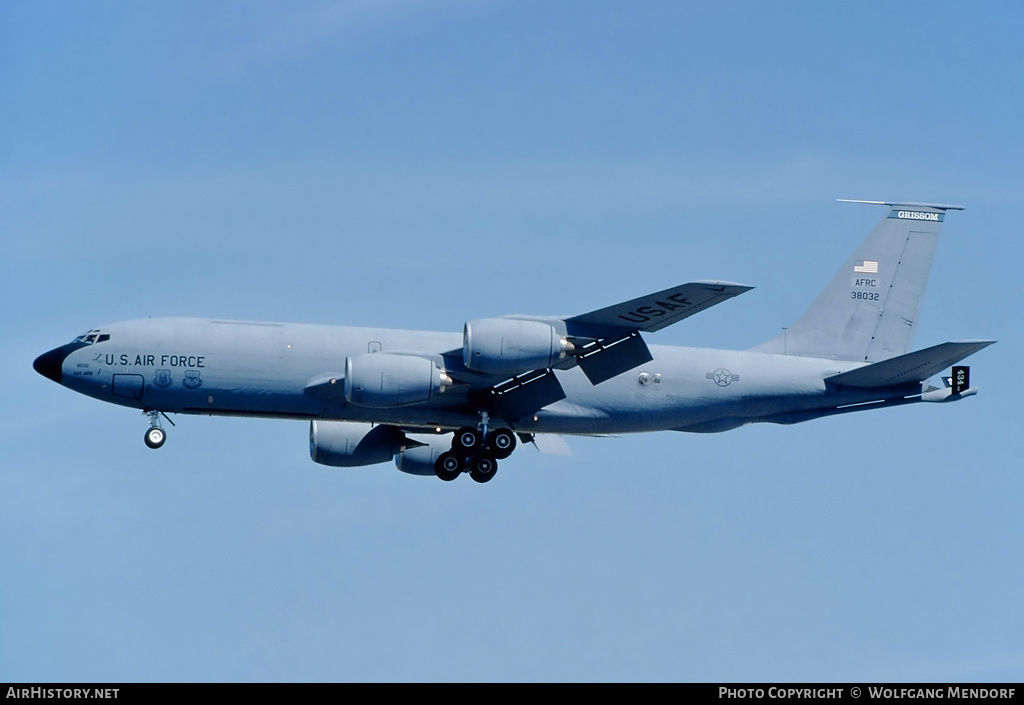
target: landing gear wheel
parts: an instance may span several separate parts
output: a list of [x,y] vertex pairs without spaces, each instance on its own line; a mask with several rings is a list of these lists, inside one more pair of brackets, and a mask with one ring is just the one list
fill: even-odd
[[435,475],[440,479],[444,481],[451,481],[456,479],[463,471],[463,461],[459,456],[450,451],[441,454],[435,462],[434,469]]
[[509,457],[515,449],[517,443],[515,434],[509,429],[503,427],[492,432],[489,437],[488,442],[496,459],[503,459]]
[[152,449],[160,448],[164,443],[166,439],[166,433],[162,428],[154,426],[147,430],[144,437],[145,444]]
[[480,445],[482,440],[482,436],[479,430],[471,427],[462,427],[454,435],[452,446],[453,450],[459,450],[469,452],[476,450]]
[[472,461],[470,475],[473,480],[479,483],[485,483],[491,480],[496,473],[498,464],[494,458],[488,455],[481,455]]

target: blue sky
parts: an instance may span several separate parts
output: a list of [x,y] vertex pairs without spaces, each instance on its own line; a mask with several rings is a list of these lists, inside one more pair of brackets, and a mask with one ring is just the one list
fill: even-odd
[[[1022,680],[1022,477],[1014,434],[1020,400],[1012,381],[1021,357],[1020,209],[1024,65],[1019,59],[1020,10],[1005,4],[917,3],[583,2],[381,0],[377,2],[4,3],[0,10],[0,277],[8,383],[0,401],[0,681],[346,680]],[[714,277],[755,285],[755,291],[651,337],[650,342],[744,349],[769,338],[797,317],[884,212],[834,198],[931,201],[967,205],[947,218],[915,343],[921,347],[953,339],[999,339],[970,361],[979,396],[953,406],[919,405],[784,427],[753,426],[709,437],[670,433],[571,440],[568,460],[521,449],[488,486],[405,476],[389,465],[332,470],[310,462],[305,423],[181,416],[159,453],[143,446],[144,416],[76,395],[34,374],[31,359],[91,328],[132,317],[181,315],[459,330],[466,319],[511,313],[576,314],[685,281]]]

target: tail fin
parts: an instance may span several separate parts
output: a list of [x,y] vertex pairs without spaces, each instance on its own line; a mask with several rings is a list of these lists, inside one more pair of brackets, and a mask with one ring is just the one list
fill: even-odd
[[927,281],[941,225],[947,210],[962,210],[962,206],[910,203],[895,203],[872,201],[847,201],[888,206],[890,211],[872,231],[801,318],[776,338],[754,349],[758,351],[841,360],[876,362],[907,353],[912,341],[921,300]]

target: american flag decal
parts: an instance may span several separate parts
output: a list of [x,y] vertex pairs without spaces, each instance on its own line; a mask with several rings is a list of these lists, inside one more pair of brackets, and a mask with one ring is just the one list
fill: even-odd
[[878,262],[870,260],[857,260],[854,265],[854,272],[860,273],[877,274],[878,272]]

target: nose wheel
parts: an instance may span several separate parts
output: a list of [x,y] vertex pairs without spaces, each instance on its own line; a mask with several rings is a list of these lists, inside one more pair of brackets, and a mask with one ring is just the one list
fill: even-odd
[[144,437],[145,444],[152,449],[160,448],[166,440],[166,433],[161,427],[155,426],[147,430]]
[[[160,423],[161,412],[153,410],[146,412],[150,422],[150,427],[146,432],[144,436],[144,441],[147,447],[154,449],[158,449],[165,443],[167,435]],[[167,420],[173,424],[169,418]]]

